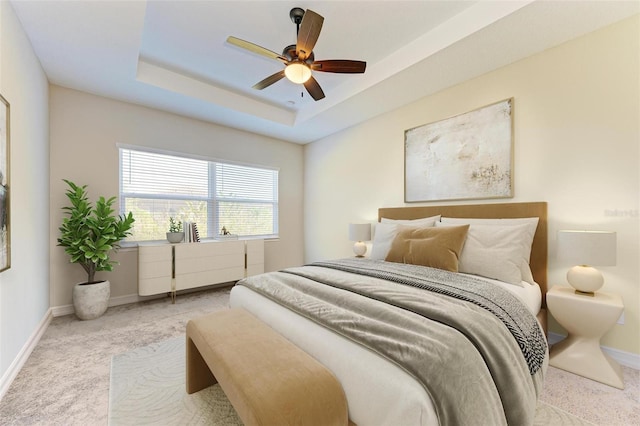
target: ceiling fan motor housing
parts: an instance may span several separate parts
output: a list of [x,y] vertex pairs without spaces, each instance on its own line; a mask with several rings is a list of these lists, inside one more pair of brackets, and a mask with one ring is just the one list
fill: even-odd
[[[282,54],[289,61],[294,61],[297,59],[297,55],[296,46],[295,44],[287,46],[283,49]],[[312,51],[309,56],[304,62],[310,65],[314,62],[314,54]]]

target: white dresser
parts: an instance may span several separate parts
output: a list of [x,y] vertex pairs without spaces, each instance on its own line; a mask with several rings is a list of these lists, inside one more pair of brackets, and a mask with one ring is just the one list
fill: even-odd
[[167,243],[140,243],[138,247],[138,293],[142,296],[146,296],[164,293],[170,293],[174,295],[176,291],[239,280],[247,276],[256,275],[264,272],[264,239],[252,239],[250,240],[231,240],[173,244]]

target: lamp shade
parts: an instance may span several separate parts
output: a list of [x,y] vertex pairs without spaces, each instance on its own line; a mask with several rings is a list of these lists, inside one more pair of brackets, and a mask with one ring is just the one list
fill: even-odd
[[359,223],[357,224],[349,224],[349,240],[357,242],[360,241],[369,241],[371,238],[371,224],[367,223]]
[[562,230],[558,232],[557,247],[558,259],[564,262],[574,265],[605,266],[616,266],[616,233],[611,231],[584,231]]

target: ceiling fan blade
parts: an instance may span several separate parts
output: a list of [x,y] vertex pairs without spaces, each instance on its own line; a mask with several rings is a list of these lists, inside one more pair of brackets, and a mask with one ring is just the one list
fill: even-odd
[[320,15],[309,9],[307,9],[302,19],[299,29],[296,47],[298,58],[303,61],[309,57],[317,41],[323,24],[324,18]]
[[313,62],[311,66],[312,70],[325,72],[340,73],[364,73],[366,68],[366,62],[362,61],[348,60],[321,60]]
[[304,86],[307,91],[312,97],[316,101],[322,99],[326,96],[318,83],[312,75],[304,84]]
[[253,88],[257,90],[261,90],[275,83],[285,77],[284,69],[280,71],[275,73],[267,77],[253,86]]
[[247,50],[253,53],[257,54],[273,59],[279,60],[283,62],[287,63],[287,59],[281,55],[277,53],[265,48],[255,44],[232,36],[227,37],[227,43],[231,44],[236,46]]

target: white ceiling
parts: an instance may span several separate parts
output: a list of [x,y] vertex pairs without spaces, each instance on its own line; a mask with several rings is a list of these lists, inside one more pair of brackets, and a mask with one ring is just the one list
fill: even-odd
[[[11,0],[12,4],[51,83],[107,97],[151,107],[293,142],[304,143],[313,141],[418,99],[640,12],[640,1],[257,1],[35,1]],[[314,49],[316,59],[353,59],[367,61],[366,74],[337,74],[313,72],[327,97],[316,102],[299,86],[284,79],[261,91],[251,89],[252,85],[284,67],[280,62],[247,52],[226,43],[226,37],[233,35],[279,53],[285,46],[296,43],[296,27],[288,16],[292,7],[310,8],[325,18],[319,39]]]

